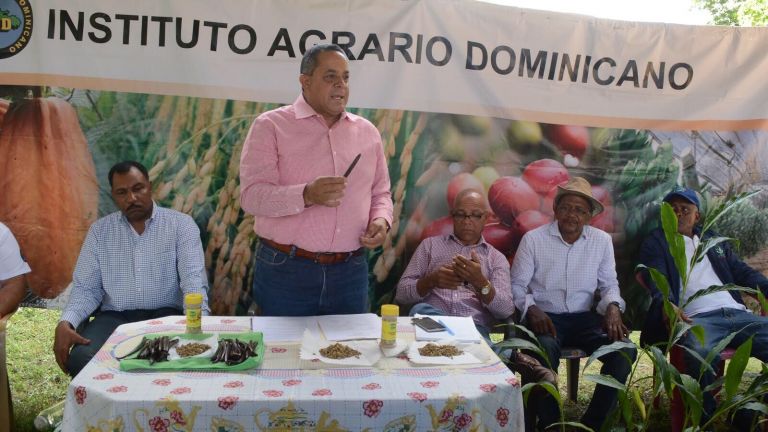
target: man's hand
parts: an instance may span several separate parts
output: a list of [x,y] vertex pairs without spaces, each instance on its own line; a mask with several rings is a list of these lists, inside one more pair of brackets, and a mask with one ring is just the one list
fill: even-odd
[[343,177],[335,177],[318,177],[313,181],[307,184],[303,192],[303,196],[306,208],[313,204],[330,207],[336,207],[340,205],[346,185],[346,179]]
[[388,228],[388,224],[384,218],[376,218],[370,222],[364,235],[360,237],[360,243],[365,247],[369,249],[373,249],[383,244],[387,234]]
[[89,345],[91,341],[88,339],[84,338],[74,330],[69,322],[61,321],[58,324],[55,330],[55,338],[53,347],[56,361],[58,365],[63,372],[68,373],[66,365],[71,347],[75,344]]
[[629,335],[628,328],[622,323],[621,312],[618,306],[614,304],[610,304],[607,308],[604,317],[603,328],[607,334],[608,338],[613,341],[618,341],[623,339]]
[[526,316],[529,326],[534,333],[538,335],[543,334],[547,334],[556,337],[556,329],[552,321],[547,314],[540,309],[536,305],[532,305],[527,310]]
[[[687,316],[684,311],[675,304],[670,304],[673,308],[679,319],[688,324],[692,323],[691,318]],[[665,327],[670,331],[670,324],[669,319],[665,311],[662,309],[662,317]]]
[[453,266],[456,276],[462,280],[472,284],[475,288],[479,289],[488,284],[488,281],[482,272],[482,266],[479,257],[474,250],[472,250],[470,259],[460,255],[455,256],[453,260]]
[[448,289],[457,289],[463,283],[462,279],[457,276],[452,265],[443,265],[436,271],[429,275],[430,280],[433,284],[433,287],[436,287]]
[[442,266],[437,270],[420,279],[417,283],[417,291],[420,296],[426,296],[431,290],[436,288],[451,289],[456,289],[462,284],[462,280],[456,276],[452,264]]

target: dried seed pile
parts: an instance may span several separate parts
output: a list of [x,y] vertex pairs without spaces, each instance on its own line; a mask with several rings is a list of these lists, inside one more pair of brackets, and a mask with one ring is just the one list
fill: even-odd
[[246,342],[241,341],[238,339],[230,339],[226,338],[219,340],[217,349],[211,361],[214,363],[224,362],[227,366],[239,364],[251,357],[255,357],[256,355],[255,351],[258,343],[254,341]]
[[176,349],[176,351],[180,357],[189,357],[201,354],[205,352],[211,348],[209,345],[196,342],[178,346]]
[[327,347],[319,350],[321,355],[327,358],[334,359],[343,359],[353,357],[359,358],[361,354],[360,352],[346,345],[338,343],[335,343]]
[[176,345],[180,340],[176,338],[172,339],[168,336],[162,336],[162,337],[150,339],[144,337],[139,345],[133,350],[127,354],[118,358],[118,360],[128,357],[138,352],[135,358],[140,359],[149,360],[151,366],[156,362],[167,361],[168,359],[169,350]]
[[452,357],[461,355],[464,352],[452,345],[439,345],[431,343],[427,343],[424,347],[418,349],[420,355],[427,357],[434,357],[439,356]]

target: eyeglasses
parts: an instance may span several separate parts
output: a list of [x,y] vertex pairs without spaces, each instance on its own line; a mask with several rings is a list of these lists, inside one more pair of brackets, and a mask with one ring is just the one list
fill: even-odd
[[563,214],[574,214],[580,217],[584,217],[592,213],[587,210],[580,207],[576,207],[565,205],[560,205],[556,207],[556,212]]
[[453,219],[460,221],[463,220],[470,219],[474,221],[479,221],[486,214],[484,213],[472,213],[468,214],[463,212],[453,212],[452,215]]

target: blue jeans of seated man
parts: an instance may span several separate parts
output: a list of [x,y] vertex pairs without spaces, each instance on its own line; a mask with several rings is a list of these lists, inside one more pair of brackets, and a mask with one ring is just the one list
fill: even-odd
[[[690,332],[682,338],[682,344],[698,353],[704,359],[716,344],[732,333],[738,332],[731,342],[730,346],[737,347],[746,341],[749,337],[753,337],[751,356],[764,362],[768,362],[768,317],[757,316],[749,312],[731,308],[723,308],[699,314],[692,317],[693,325],[699,325],[703,327],[705,335],[704,345],[694,336]],[[684,356],[686,373],[696,378],[700,375],[701,370],[699,361],[686,350]],[[705,392],[704,397],[704,414],[702,423],[707,420],[717,406],[712,392]],[[715,374],[706,370],[701,376],[700,383],[702,388],[707,386],[714,382]],[[718,352],[712,361],[712,365],[715,370],[721,359]],[[747,414],[743,412],[736,418],[743,417]]]
[[[440,309],[428,303],[417,303],[411,307],[409,314],[411,316],[418,314],[422,315],[441,316],[450,316]],[[475,326],[480,334],[485,340],[489,346],[494,347],[494,345],[489,336],[490,330],[485,326],[475,323]]]
[[301,316],[364,313],[369,310],[368,300],[369,278],[366,254],[351,257],[345,262],[326,265],[279,251],[260,241],[255,248],[255,266],[253,288],[253,296],[260,308],[261,314],[267,316]]
[[91,341],[89,345],[74,345],[70,352],[65,366],[69,375],[74,378],[95,355],[118,326],[124,324],[176,315],[183,315],[182,309],[170,308],[163,308],[154,310],[101,311],[97,312],[92,320],[83,322],[78,326],[77,331],[80,335]]
[[[537,336],[539,342],[549,359],[549,363],[556,370],[560,360],[561,347],[565,346],[579,348],[590,354],[602,346],[612,343],[602,328],[603,316],[590,311],[577,313],[565,313],[559,314],[547,313],[555,326],[557,337],[542,335]],[[613,410],[617,402],[617,390],[603,385],[596,385],[592,399],[580,422],[594,430],[599,430],[608,414]],[[604,375],[610,375],[620,382],[625,383],[637,355],[637,350],[633,348],[622,350],[625,355],[632,359],[631,363],[621,352],[614,352],[598,358],[603,363],[600,373]],[[551,395],[547,394],[540,403],[536,411],[539,418],[538,426],[541,430],[560,420],[560,414],[559,407],[556,401]],[[534,354],[544,365],[548,363]],[[624,342],[630,342],[625,337]]]

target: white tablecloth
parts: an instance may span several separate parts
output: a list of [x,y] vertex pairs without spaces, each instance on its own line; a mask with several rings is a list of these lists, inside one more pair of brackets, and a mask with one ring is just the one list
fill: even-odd
[[[418,366],[411,364],[405,356],[384,358],[372,367],[338,368],[315,361],[299,360],[299,343],[267,343],[263,363],[260,368],[244,372],[121,372],[113,352],[122,341],[147,333],[184,331],[184,317],[175,316],[120,326],[93,359],[69,385],[63,423],[63,431],[205,431],[226,432],[259,430],[264,431],[407,431],[424,430],[445,431],[482,430],[524,430],[522,397],[518,380],[486,345],[489,354],[484,364],[457,366]],[[249,317],[203,317],[203,332],[236,332],[250,330]],[[399,338],[413,340],[413,329],[406,317],[398,321]]]

